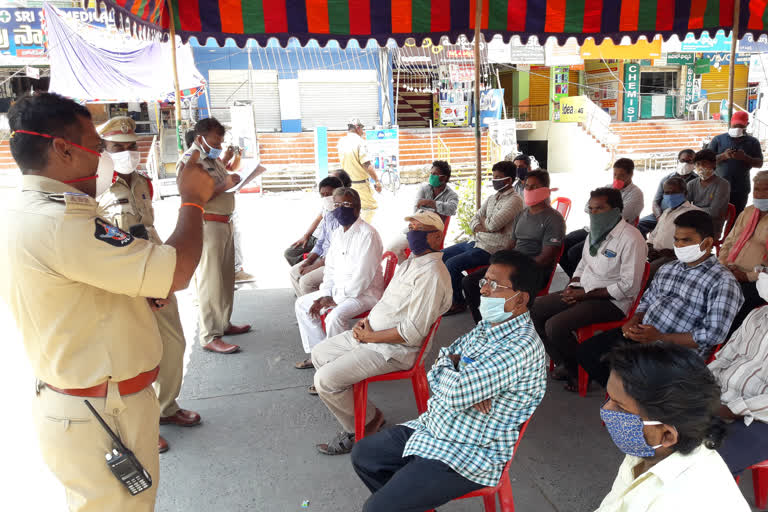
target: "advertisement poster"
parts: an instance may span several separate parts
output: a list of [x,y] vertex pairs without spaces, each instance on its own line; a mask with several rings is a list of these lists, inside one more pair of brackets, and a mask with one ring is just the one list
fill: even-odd
[[518,149],[516,136],[517,124],[514,119],[509,119],[505,120],[495,120],[489,123],[488,128],[488,155],[489,161],[494,162],[502,160],[511,153],[516,154]]
[[231,123],[231,141],[227,142],[242,148],[242,158],[249,161],[254,161],[254,165],[259,161],[259,154],[256,124],[256,117],[253,105],[238,105],[230,107]]
[[625,86],[623,114],[623,121],[628,122],[636,122],[639,117],[639,89],[640,67],[638,63],[626,63],[624,69],[624,82]]
[[555,111],[555,122],[584,122],[586,118],[584,106],[586,97],[584,96],[576,96],[572,97],[564,98],[559,102],[559,111]]
[[554,76],[552,83],[553,90],[552,92],[555,102],[559,101],[560,99],[569,95],[569,66],[557,66],[553,68]]
[[473,64],[449,64],[449,74],[451,82],[473,82],[475,77],[475,70]]
[[399,149],[399,132],[397,128],[390,129],[382,129],[366,130],[365,135],[366,146],[368,154],[373,164],[377,174],[386,169],[390,169],[398,173]]
[[480,118],[481,126],[486,127],[494,120],[500,119],[502,113],[504,98],[504,89],[489,89],[491,90],[482,91],[480,98]]

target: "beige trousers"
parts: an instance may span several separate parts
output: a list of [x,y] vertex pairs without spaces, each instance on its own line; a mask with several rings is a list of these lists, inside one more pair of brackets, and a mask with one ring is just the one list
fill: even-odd
[[176,401],[179,395],[182,384],[186,343],[178,309],[178,305],[175,294],[171,294],[169,304],[159,310],[154,311],[163,345],[163,355],[159,367],[159,373],[154,385],[159,401],[161,417],[172,416],[180,409]]
[[292,267],[289,273],[291,283],[295,291],[297,297],[300,297],[318,290],[323,281],[324,271],[324,266],[315,269],[304,275],[300,274],[299,270],[304,261],[302,261]]
[[[354,417],[354,397],[352,385],[366,378],[395,371],[408,369],[413,365],[407,365],[393,359],[388,360],[381,354],[354,339],[351,331],[346,331],[338,335],[326,339],[312,349],[311,358],[314,365],[317,370],[314,376],[314,382],[318,395],[340,423],[345,431],[351,433],[355,431]],[[375,405],[369,400],[367,405],[365,424],[373,420],[376,409]]]
[[113,449],[112,441],[85,405],[82,397],[64,395],[44,387],[34,401],[33,411],[43,458],[55,476],[65,487],[68,507],[71,512],[153,512],[159,481],[159,458],[157,444],[159,433],[159,411],[157,399],[151,386],[137,393],[120,397],[116,383],[110,383],[107,398],[87,398],[91,404],[149,473],[153,482],[149,489],[135,496],[131,495],[112,473],[106,464],[105,455]]
[[209,343],[216,337],[222,337],[230,322],[233,307],[234,293],[234,245],[232,223],[205,221],[203,228],[203,246],[201,258],[195,273],[195,277],[199,306],[200,342],[203,346]]

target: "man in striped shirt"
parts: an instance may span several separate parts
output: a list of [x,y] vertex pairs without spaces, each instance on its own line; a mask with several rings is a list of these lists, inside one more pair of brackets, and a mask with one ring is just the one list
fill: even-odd
[[470,332],[439,352],[436,362],[428,374],[432,396],[428,403],[428,410],[417,419],[367,437],[355,444],[352,453],[353,468],[373,493],[364,506],[365,512],[419,510],[432,509],[474,490],[498,484],[505,465],[512,457],[521,424],[528,420],[544,396],[546,383],[545,352],[528,313],[538,286],[537,274],[526,270],[534,266],[531,258],[515,251],[501,250],[493,255],[482,286],[481,312],[484,319]]

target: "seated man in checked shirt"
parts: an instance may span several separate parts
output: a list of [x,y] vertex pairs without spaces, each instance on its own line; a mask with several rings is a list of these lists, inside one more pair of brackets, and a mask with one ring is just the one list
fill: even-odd
[[501,250],[493,255],[482,286],[481,310],[483,319],[473,330],[439,352],[437,359],[428,376],[432,396],[428,403],[428,410],[417,419],[364,438],[352,449],[352,464],[358,475],[372,492],[364,507],[365,512],[421,511],[435,508],[474,490],[498,484],[505,465],[511,458],[521,424],[528,420],[544,396],[546,382],[545,351],[528,313],[539,283],[532,259],[516,251]]
[[728,269],[720,263],[711,252],[714,242],[713,222],[708,214],[698,209],[684,213],[675,219],[674,250],[677,260],[663,265],[643,295],[634,316],[622,327],[599,334],[579,345],[577,352],[577,361],[589,374],[590,378],[605,387],[609,376],[609,365],[602,360],[604,355],[617,345],[628,343],[652,343],[658,340],[676,344],[696,350],[703,359],[707,359],[715,347],[726,340],[732,322],[744,300],[739,284]]

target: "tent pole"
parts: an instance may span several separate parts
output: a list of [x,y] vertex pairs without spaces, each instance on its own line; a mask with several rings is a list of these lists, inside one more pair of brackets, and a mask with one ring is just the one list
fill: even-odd
[[475,188],[476,198],[476,208],[479,209],[481,205],[482,179],[481,144],[481,135],[479,114],[480,100],[480,55],[482,12],[483,0],[475,0],[476,7],[475,12],[474,54],[475,79],[474,102],[475,136],[476,166],[476,184]]
[[739,33],[738,33],[740,13],[740,0],[735,0],[734,2],[732,38],[730,53],[729,78],[728,87],[728,121],[729,125],[732,117],[734,105],[734,83],[736,59],[736,49],[738,41]]
[[176,133],[177,141],[177,150],[180,155],[183,151],[183,138],[181,134],[181,123],[182,119],[181,108],[181,97],[179,87],[178,71],[177,68],[175,23],[174,22],[175,17],[172,0],[167,0],[170,21],[169,25],[170,29],[170,41],[174,81],[175,103]]

